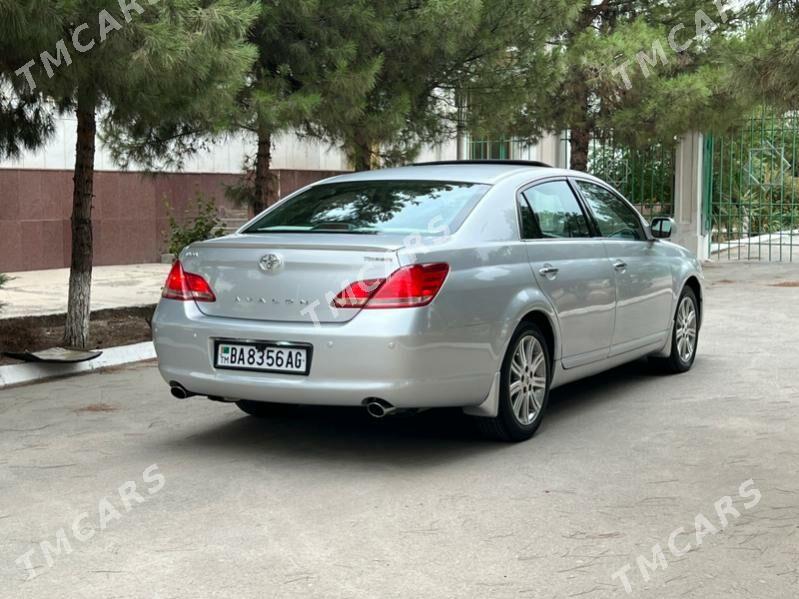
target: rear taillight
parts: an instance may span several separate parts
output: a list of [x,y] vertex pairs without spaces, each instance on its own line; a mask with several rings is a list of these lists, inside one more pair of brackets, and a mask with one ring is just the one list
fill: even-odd
[[348,286],[337,295],[332,302],[334,307],[341,308],[364,308],[377,289],[385,282],[385,279],[370,279],[356,282]]
[[432,302],[440,290],[449,272],[449,266],[445,263],[406,266],[396,271],[385,280],[375,279],[360,281],[349,285],[334,298],[332,305],[337,308],[380,309],[418,307],[425,306]]
[[180,261],[176,261],[173,266],[167,278],[165,286],[162,293],[163,298],[182,301],[215,302],[216,298],[209,284],[202,276],[184,271]]

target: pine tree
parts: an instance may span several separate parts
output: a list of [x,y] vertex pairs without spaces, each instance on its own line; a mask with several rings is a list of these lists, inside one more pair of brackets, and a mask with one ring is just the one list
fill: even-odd
[[362,112],[366,94],[372,87],[382,63],[380,55],[363,53],[358,38],[374,26],[375,15],[368,0],[297,0],[282,2],[260,1],[258,18],[248,35],[248,40],[257,50],[257,57],[231,111],[212,127],[202,127],[183,118],[177,122],[163,120],[155,130],[138,131],[138,136],[131,136],[129,130],[109,136],[109,140],[121,161],[133,160],[154,168],[158,160],[151,151],[164,140],[182,139],[195,150],[206,142],[231,134],[243,135],[254,143],[254,152],[245,165],[245,176],[240,183],[229,190],[229,195],[258,213],[277,199],[277,191],[271,171],[273,146],[277,136],[288,131],[301,132],[320,122],[328,123],[354,117]]
[[[313,128],[314,133],[342,145],[356,169],[363,170],[383,164],[401,163],[413,157],[422,143],[434,143],[452,137],[459,126],[480,126],[490,119],[490,115],[502,112],[518,94],[522,68],[526,75],[538,68],[530,56],[543,54],[549,37],[562,29],[572,12],[567,0],[375,0],[373,4],[376,20],[375,26],[358,33],[356,38],[360,51],[370,56],[382,56],[382,64],[374,88],[369,91],[363,110],[344,115]],[[468,106],[467,115],[459,118],[458,106]]]
[[734,35],[752,20],[755,8],[750,5],[737,10],[712,0],[680,0],[666,3],[654,0],[582,2],[577,19],[554,40],[550,82],[554,82],[546,98],[534,93],[517,112],[534,112],[540,120],[532,130],[525,119],[515,119],[510,131],[519,137],[533,139],[542,122],[552,131],[570,130],[571,168],[586,170],[590,138],[594,135],[613,135],[616,140],[640,146],[670,139],[693,128],[706,129],[724,125],[732,115],[745,110],[742,95],[729,85],[732,73],[725,65],[723,57]]
[[250,41],[258,48],[259,56],[252,70],[250,80],[240,99],[240,109],[233,121],[235,128],[253,134],[257,142],[251,186],[244,187],[254,212],[258,213],[278,198],[271,174],[272,147],[276,135],[289,130],[297,130],[310,123],[339,118],[344,115],[361,113],[365,95],[373,86],[376,74],[381,65],[381,57],[362,53],[352,34],[368,29],[373,23],[374,15],[367,0],[296,0],[292,2],[262,2],[260,17],[250,35]]
[[[254,56],[244,39],[255,14],[253,6],[244,0],[167,0],[140,2],[129,0],[38,0],[26,3],[25,23],[18,19],[5,26],[9,35],[4,44],[24,48],[26,55],[18,53],[10,66],[17,76],[15,84],[23,97],[38,97],[42,102],[77,115],[76,159],[73,178],[72,247],[68,308],[64,344],[71,347],[88,346],[93,243],[91,214],[93,197],[95,145],[99,121],[112,130],[146,131],[161,120],[188,114],[194,121],[212,120],[217,111],[234,99]],[[154,151],[175,150],[174,144],[164,143]],[[7,3],[1,3],[6,15],[17,17]]]
[[40,46],[38,42],[46,32],[53,13],[49,3],[18,3],[0,2],[0,157],[18,157],[23,150],[35,150],[53,134],[53,109],[42,102],[39,95],[26,89],[26,82],[13,74],[18,64],[35,53]]
[[799,5],[791,0],[777,0],[768,3],[760,20],[746,32],[746,36],[733,40],[726,55],[728,65],[735,74],[731,85],[736,89],[742,90],[750,97],[753,103],[762,102],[787,110],[796,110],[799,105]]

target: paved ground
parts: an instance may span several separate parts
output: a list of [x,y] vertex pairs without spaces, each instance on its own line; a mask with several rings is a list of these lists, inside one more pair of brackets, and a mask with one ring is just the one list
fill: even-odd
[[[419,417],[380,422],[368,421],[360,411],[304,410],[297,416],[263,422],[244,416],[233,406],[171,400],[153,365],[0,392],[0,597],[136,598],[393,597],[627,597],[622,584],[610,577],[627,564],[633,597],[784,598],[799,596],[799,287],[769,287],[774,281],[799,281],[799,266],[730,265],[709,269],[708,314],[695,370],[679,377],[660,377],[643,361],[554,392],[549,416],[534,441],[515,446],[475,440],[470,424],[456,412],[430,412]],[[651,561],[655,543],[662,546],[668,566],[644,581],[635,560],[641,554]],[[61,528],[70,546],[47,565],[41,542],[56,544]],[[713,504],[731,495],[727,529],[710,534],[723,526]],[[129,512],[118,491],[126,481],[134,481],[143,504],[126,488]],[[669,537],[680,527],[673,543],[678,553],[688,545],[692,550],[676,559],[668,549]],[[37,576],[29,581],[22,556],[28,551]],[[700,529],[706,535],[697,549],[695,518]]]
[[[153,304],[157,302],[170,267],[164,264],[141,264],[135,265],[94,267],[93,272],[92,295],[91,300],[93,310],[139,306]],[[0,302],[5,304],[0,317],[5,318],[65,313],[67,308],[69,269],[8,273],[12,279],[0,292]]]

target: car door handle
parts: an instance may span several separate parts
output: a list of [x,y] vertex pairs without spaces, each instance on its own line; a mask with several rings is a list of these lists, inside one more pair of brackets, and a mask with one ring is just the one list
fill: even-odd
[[559,269],[556,267],[550,265],[546,265],[540,269],[539,272],[542,276],[549,277],[553,277],[559,273]]
[[614,263],[614,268],[618,271],[624,271],[627,267],[627,263],[621,260],[619,260]]

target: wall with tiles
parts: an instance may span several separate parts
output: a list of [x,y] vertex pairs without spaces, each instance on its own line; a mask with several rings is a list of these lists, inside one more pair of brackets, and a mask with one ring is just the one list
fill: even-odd
[[[97,142],[95,193],[93,212],[95,243],[95,265],[125,264],[158,261],[164,246],[164,232],[167,228],[166,199],[173,203],[177,215],[192,206],[198,192],[214,198],[222,211],[233,209],[224,197],[224,186],[238,180],[246,157],[255,151],[255,139],[245,135],[237,135],[218,141],[186,162],[181,172],[152,176],[143,174],[135,165],[129,170],[119,169],[99,138]],[[57,120],[53,136],[45,146],[34,152],[26,152],[15,160],[0,160],[0,272],[67,267],[70,259],[70,220],[72,196],[72,171],[75,159],[76,125],[74,116],[66,115]],[[272,164],[279,178],[279,189],[282,196],[314,181],[349,169],[346,158],[338,147],[289,134],[276,137]],[[454,141],[444,145],[426,148],[419,157],[420,161],[455,159],[456,145]]]
[[[175,173],[153,176],[130,172],[98,171],[95,180],[95,197],[93,205],[94,263],[100,265],[158,262],[165,246],[164,233],[168,228],[168,217],[165,201],[169,201],[176,215],[192,214],[198,192],[208,197],[214,197],[222,214],[235,209],[224,197],[224,188],[239,179],[235,174]],[[9,272],[67,267],[70,261],[71,241],[72,172],[64,170],[0,169],[0,272]],[[280,178],[281,193],[286,194],[315,181],[338,173],[331,171],[303,171],[281,170],[276,173]]]

